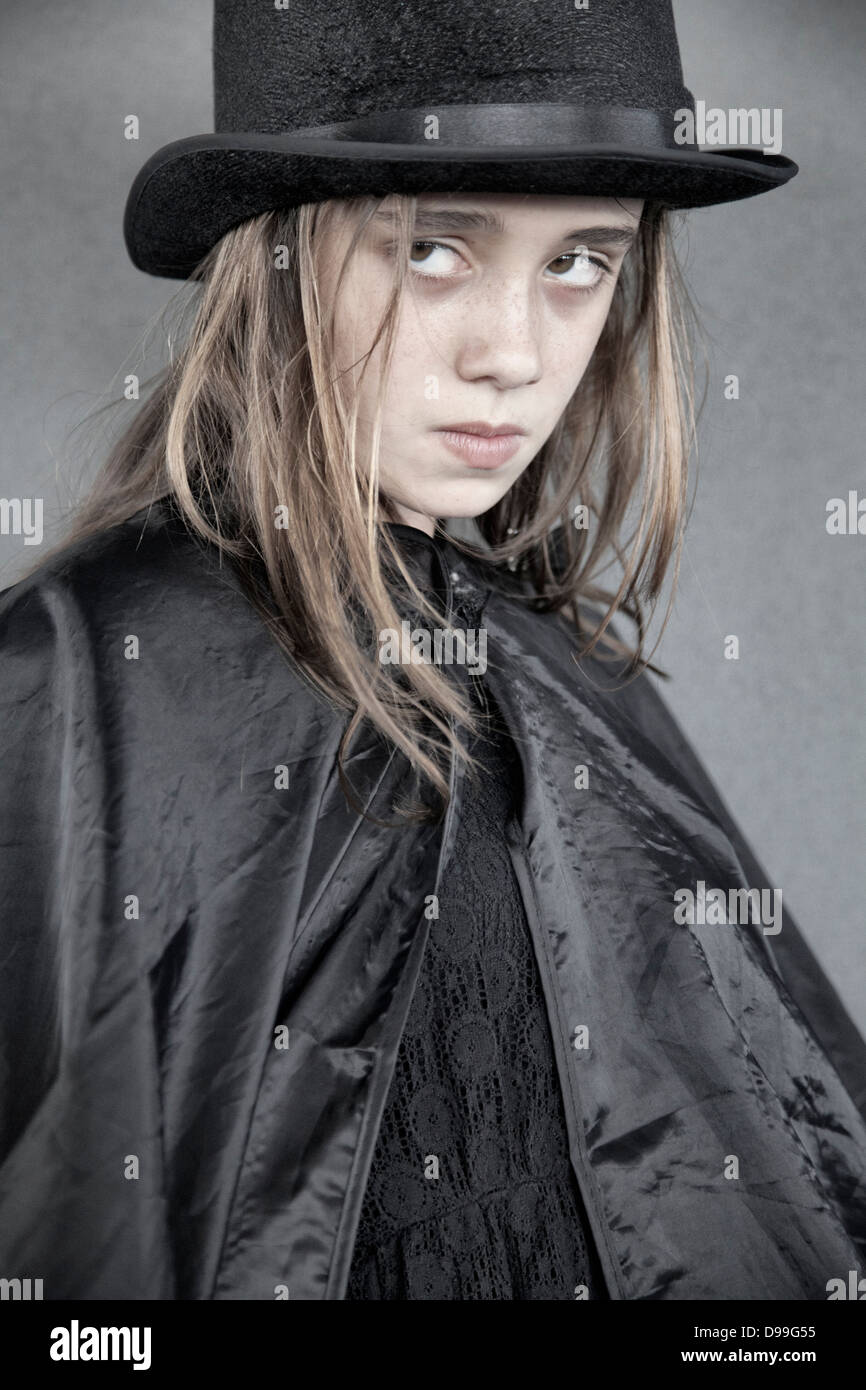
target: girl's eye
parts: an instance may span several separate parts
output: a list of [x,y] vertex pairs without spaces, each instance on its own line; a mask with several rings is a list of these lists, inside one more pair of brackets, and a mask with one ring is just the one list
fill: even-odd
[[560,266],[564,267],[565,274],[556,273],[554,278],[575,288],[590,292],[602,282],[608,272],[608,268],[604,262],[583,252],[564,253],[549,264],[548,268]]
[[[410,264],[415,272],[425,277],[434,278],[441,278],[454,270],[454,260],[448,262],[447,257],[459,259],[458,253],[446,245],[434,242],[416,240],[411,243],[410,254]],[[420,259],[416,259],[415,252],[420,248],[422,255]],[[441,254],[437,260],[437,253],[444,253],[444,265]],[[423,265],[424,269],[419,268]]]
[[[546,268],[553,271],[552,278],[579,291],[592,292],[607,276],[609,269],[604,262],[583,252],[576,251],[558,256]],[[411,243],[409,262],[413,273],[422,278],[444,279],[455,273],[458,261],[462,259],[457,251],[445,244],[426,240],[416,240]]]

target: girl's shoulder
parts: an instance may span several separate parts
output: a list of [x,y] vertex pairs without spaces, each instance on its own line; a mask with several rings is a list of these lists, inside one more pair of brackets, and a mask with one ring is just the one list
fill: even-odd
[[198,541],[166,499],[160,499],[117,523],[61,543],[21,579],[0,592],[0,623],[38,621],[38,614],[54,612],[59,618],[65,608],[80,607],[95,623],[138,610],[157,600],[163,605],[188,596],[192,588],[211,588],[218,573],[207,547]]
[[[52,552],[42,564],[0,594],[0,659],[4,673],[2,704],[8,716],[14,707],[21,716],[29,699],[63,706],[78,693],[74,704],[83,709],[85,690],[124,689],[127,699],[161,690],[168,706],[206,691],[242,692],[249,680],[262,673],[285,694],[300,698],[308,689],[280,651],[242,587],[231,563],[186,526],[178,511],[163,498],[114,525],[76,539]],[[136,681],[125,678],[135,671]]]

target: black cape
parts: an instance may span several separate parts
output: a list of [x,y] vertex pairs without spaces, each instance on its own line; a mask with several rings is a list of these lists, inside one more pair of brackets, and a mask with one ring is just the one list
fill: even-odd
[[[441,866],[459,825],[463,778],[452,768],[452,804],[443,824],[379,827],[349,809],[337,780],[337,749],[346,721],[279,651],[233,572],[163,502],[97,537],[80,541],[0,597],[3,751],[0,791],[0,1267],[7,1278],[43,1277],[45,1299],[342,1299],[373,1148],[440,881]],[[534,613],[446,542],[398,525],[392,530],[444,584],[453,623],[487,628],[488,682],[519,749],[526,795],[507,828],[544,988],[574,1165],[612,1299],[827,1299],[829,1282],[862,1267],[866,1230],[866,1048],[786,909],[780,933],[758,924],[676,924],[673,895],[683,888],[771,887],[704,770],[646,675],[613,689],[607,664],[574,661],[575,636],[563,617]],[[382,821],[410,782],[408,762],[371,729],[354,744],[348,771],[366,806]],[[575,788],[576,766],[589,768],[589,787]]]

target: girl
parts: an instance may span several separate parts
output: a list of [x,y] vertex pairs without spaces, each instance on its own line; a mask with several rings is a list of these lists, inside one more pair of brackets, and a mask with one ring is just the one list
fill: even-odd
[[[384,4],[360,26],[354,7],[264,6],[217,0],[214,44],[218,131],[159,151],[137,178],[127,209],[126,244],[143,270],[194,279],[199,289],[189,338],[115,449],[64,544],[2,598],[6,740],[0,870],[5,915],[0,1243],[8,1275],[40,1274],[48,1299],[822,1299],[862,1258],[865,1124],[857,1105],[865,1047],[646,675],[644,599],[655,604],[681,541],[692,430],[685,316],[671,244],[671,209],[760,193],[794,174],[790,161],[745,150],[706,154],[675,141],[674,113],[688,108],[669,4],[622,0],[581,14],[514,1],[459,12]],[[638,621],[638,647],[628,649],[612,623],[619,611]],[[613,594],[597,582],[612,552],[624,572]],[[497,73],[485,65],[490,33],[497,38]]]

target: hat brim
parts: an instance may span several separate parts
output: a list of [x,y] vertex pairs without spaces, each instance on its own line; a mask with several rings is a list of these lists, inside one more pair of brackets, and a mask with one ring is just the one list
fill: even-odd
[[753,148],[631,150],[603,145],[575,147],[525,146],[464,148],[431,144],[385,144],[332,138],[252,133],[195,135],[160,148],[143,166],[132,185],[124,214],[124,239],[135,267],[153,275],[181,279],[189,277],[205,255],[234,226],[272,208],[367,194],[449,192],[555,194],[661,200],[672,208],[703,207],[750,197],[783,185],[799,171],[792,159]]

